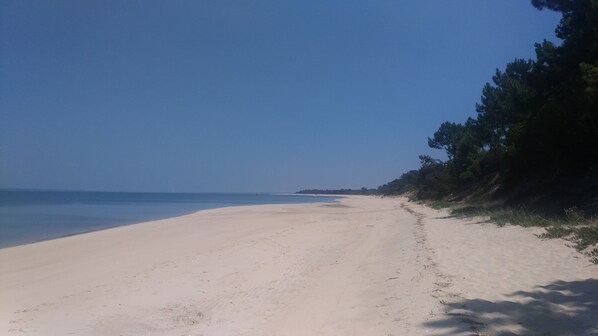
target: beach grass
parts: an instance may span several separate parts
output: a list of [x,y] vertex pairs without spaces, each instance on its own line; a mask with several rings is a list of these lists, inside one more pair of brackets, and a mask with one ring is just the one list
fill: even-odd
[[537,237],[544,239],[555,239],[560,238],[571,242],[573,247],[581,253],[589,257],[592,263],[598,264],[598,218],[585,215],[582,211],[575,207],[564,209],[562,215],[547,214],[521,207],[494,207],[487,204],[470,204],[459,202],[436,201],[425,203],[426,205],[436,209],[444,208],[449,210],[452,216],[459,218],[485,217],[489,221],[499,226],[510,225],[516,225],[524,227],[542,227],[546,231]]

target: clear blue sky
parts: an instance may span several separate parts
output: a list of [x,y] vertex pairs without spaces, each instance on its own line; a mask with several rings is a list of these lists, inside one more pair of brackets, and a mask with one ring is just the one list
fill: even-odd
[[376,187],[419,165],[419,153],[442,157],[442,152],[427,148],[427,140],[444,120],[461,122],[475,114],[474,106],[494,71],[515,58],[534,58],[534,43],[547,39],[558,42],[553,33],[560,17],[556,13],[536,10],[526,0],[384,1],[239,1],[217,0],[187,1],[13,1],[0,3],[0,187],[134,191],[294,191],[304,188]]

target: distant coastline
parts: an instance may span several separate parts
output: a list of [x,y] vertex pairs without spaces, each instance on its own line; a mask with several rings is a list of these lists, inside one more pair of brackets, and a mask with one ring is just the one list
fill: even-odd
[[360,189],[307,189],[299,191],[295,194],[301,194],[306,195],[304,194],[323,195],[377,195],[381,193],[376,189],[369,189],[364,187]]

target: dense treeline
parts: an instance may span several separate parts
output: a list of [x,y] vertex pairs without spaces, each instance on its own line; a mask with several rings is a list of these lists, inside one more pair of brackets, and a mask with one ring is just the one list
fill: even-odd
[[547,9],[562,12],[562,18],[555,32],[562,42],[559,46],[545,40],[535,45],[536,60],[517,59],[507,64],[504,70],[499,70],[483,88],[480,102],[476,106],[477,116],[462,123],[444,122],[427,142],[430,147],[446,151],[448,159],[444,162],[420,155],[421,168],[403,174],[400,178],[380,187],[379,191],[385,194],[394,194],[412,191],[418,198],[437,199],[457,199],[469,197],[482,197],[505,200],[509,202],[533,202],[551,207],[576,205],[596,214],[598,206],[598,0],[532,0],[532,5],[540,10]]
[[340,195],[375,195],[379,193],[378,189],[369,189],[366,187],[359,189],[338,189],[332,190],[328,189],[322,190],[324,189],[308,189],[297,192],[297,194],[317,194]]

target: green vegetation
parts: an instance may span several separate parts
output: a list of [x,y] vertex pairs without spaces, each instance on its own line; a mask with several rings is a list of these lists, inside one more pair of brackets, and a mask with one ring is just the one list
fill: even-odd
[[493,222],[500,226],[503,226],[507,224],[518,225],[526,227],[533,226],[547,227],[557,222],[560,222],[560,219],[554,218],[548,218],[536,212],[521,208],[519,209],[507,207],[494,208],[467,206],[462,208],[454,208],[451,212],[454,216],[461,217],[484,216],[489,218]]
[[445,150],[448,159],[444,162],[425,155],[420,156],[421,166],[378,188],[380,193],[388,195],[409,193],[411,197],[437,207],[450,207],[454,216],[485,216],[500,225],[509,224],[546,227],[546,231],[540,238],[564,238],[571,241],[576,249],[589,255],[594,263],[598,264],[598,186],[598,0],[531,0],[532,5],[540,10],[547,9],[563,13],[555,34],[563,41],[559,46],[545,40],[535,45],[536,60],[517,59],[507,64],[504,70],[497,70],[491,81],[483,87],[480,101],[476,106],[477,116],[462,123],[445,121],[427,142],[431,148]]
[[462,123],[445,121],[427,142],[430,147],[445,150],[448,159],[444,162],[425,155],[420,156],[421,166],[378,188],[381,194],[401,194],[410,191],[416,199],[443,201],[489,202],[500,205],[506,209],[522,207],[550,215],[565,216],[563,209],[577,208],[587,215],[598,214],[598,0],[533,0],[532,5],[539,9],[546,9],[562,12],[562,19],[555,32],[562,41],[560,46],[546,40],[536,44],[536,60],[517,59],[507,64],[504,70],[497,70],[491,81],[483,87],[480,101],[476,106],[477,116]]
[[297,194],[317,194],[340,195],[375,195],[379,194],[378,189],[369,189],[366,187],[359,189],[341,189],[333,190],[325,189],[327,190],[317,189],[308,189],[297,192]]
[[[579,251],[582,252],[587,249],[598,244],[598,226],[582,226],[578,227],[568,226],[563,227],[561,226],[553,226],[545,229],[547,231],[539,236],[541,238],[564,238],[574,243],[573,247]],[[595,247],[584,253],[589,256],[594,264],[598,264],[598,247]]]
[[473,217],[477,216],[484,217],[500,226],[508,224],[517,225],[528,227],[532,226],[545,228],[545,232],[539,235],[540,238],[546,239],[563,238],[573,243],[572,247],[582,253],[587,255],[594,264],[598,264],[598,241],[598,218],[592,216],[588,217],[580,210],[574,207],[565,210],[565,216],[554,216],[542,214],[537,211],[523,208],[503,207],[496,207],[479,205],[475,206],[452,202],[424,202],[431,207],[450,208],[452,216],[459,217]]
[[545,227],[547,231],[541,238],[564,238],[573,242],[575,248],[588,254],[594,263],[598,263],[598,248],[593,248],[598,242],[598,110],[598,0],[531,0],[532,5],[540,10],[546,9],[563,13],[555,34],[563,41],[559,46],[545,40],[535,45],[536,60],[517,59],[507,64],[504,70],[497,70],[491,81],[483,87],[480,102],[476,104],[477,116],[462,123],[445,121],[427,142],[430,148],[445,150],[448,159],[444,162],[426,155],[420,155],[420,169],[406,172],[397,179],[379,187],[377,192],[384,195],[409,194],[413,199],[420,200],[437,207],[450,207],[454,216],[486,216],[499,225],[509,224]]

